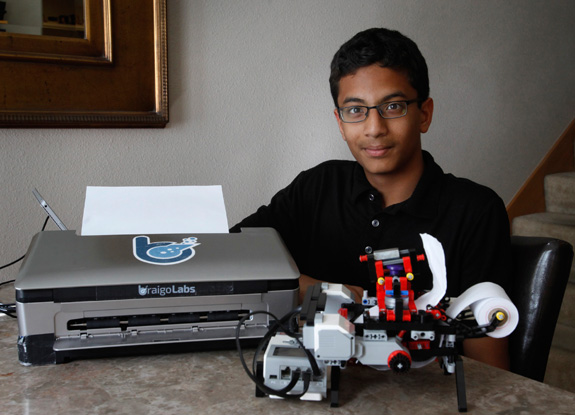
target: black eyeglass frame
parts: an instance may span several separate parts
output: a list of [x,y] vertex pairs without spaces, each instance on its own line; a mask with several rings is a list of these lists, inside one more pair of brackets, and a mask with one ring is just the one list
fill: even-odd
[[[378,105],[372,106],[353,105],[344,107],[337,107],[338,112],[340,117],[340,120],[345,123],[357,123],[365,121],[367,118],[371,109],[376,109],[378,113],[382,118],[387,119],[394,119],[403,117],[407,115],[409,105],[416,102],[419,103],[423,102],[426,100],[418,99],[414,99],[410,100],[404,100],[392,101],[384,102]],[[401,115],[393,117],[385,117],[380,109],[382,107],[394,103],[402,103],[406,104],[405,112]],[[345,121],[343,115],[342,111],[348,108],[366,108],[365,118],[361,120],[355,121]]]

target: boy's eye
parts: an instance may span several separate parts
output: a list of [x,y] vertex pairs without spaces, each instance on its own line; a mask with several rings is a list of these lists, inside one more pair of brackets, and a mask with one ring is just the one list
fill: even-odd
[[352,115],[357,114],[361,114],[365,112],[365,109],[362,107],[349,107],[347,110],[348,114]]
[[389,117],[391,118],[403,115],[406,111],[406,109],[407,105],[403,102],[387,102],[389,103],[385,103],[383,109],[384,117]]

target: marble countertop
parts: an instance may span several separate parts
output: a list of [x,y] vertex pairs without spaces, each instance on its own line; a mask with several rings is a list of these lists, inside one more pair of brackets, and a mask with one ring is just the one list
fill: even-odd
[[[79,360],[59,365],[26,367],[19,364],[17,357],[17,321],[8,317],[0,317],[0,411],[4,414],[161,414],[165,415],[188,414],[291,414],[302,412],[309,414],[389,414],[412,413],[457,414],[455,376],[445,376],[435,363],[420,369],[413,369],[402,375],[377,371],[368,367],[350,366],[341,372],[340,408],[330,408],[329,401],[315,402],[275,400],[255,397],[255,386],[244,372],[235,350],[199,352],[177,354]],[[468,414],[572,414],[575,407],[575,395],[465,358],[464,368],[467,391]],[[5,302],[10,300],[12,285],[0,288],[0,298]]]

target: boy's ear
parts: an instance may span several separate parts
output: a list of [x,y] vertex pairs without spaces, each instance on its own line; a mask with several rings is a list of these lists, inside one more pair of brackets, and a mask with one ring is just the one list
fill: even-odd
[[421,105],[420,112],[421,116],[420,131],[422,133],[426,133],[429,129],[432,120],[433,114],[434,104],[432,98],[428,98],[428,99],[424,101]]

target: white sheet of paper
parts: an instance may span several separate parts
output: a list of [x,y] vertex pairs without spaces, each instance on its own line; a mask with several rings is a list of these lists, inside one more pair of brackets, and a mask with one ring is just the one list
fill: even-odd
[[81,235],[153,234],[196,233],[228,233],[228,225],[222,190],[221,186],[179,186],[121,187],[87,186]]

